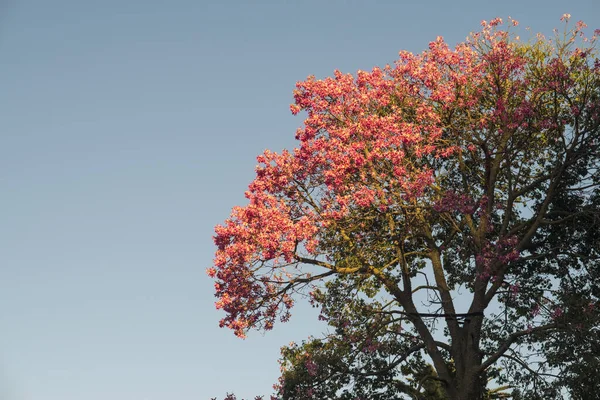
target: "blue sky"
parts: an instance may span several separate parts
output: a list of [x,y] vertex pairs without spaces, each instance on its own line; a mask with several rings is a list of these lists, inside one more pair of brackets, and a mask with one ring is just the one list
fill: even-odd
[[511,16],[535,31],[550,33],[565,11],[595,27],[600,27],[600,6],[596,0],[562,1],[305,1],[239,2],[105,0],[101,2],[56,0],[4,0],[0,5],[0,392],[2,400],[202,400],[234,391],[240,396],[270,393],[278,374],[279,347],[324,330],[306,305],[297,306],[291,322],[267,334],[253,333],[244,341],[217,327],[221,314],[214,309],[213,284],[204,273],[215,253],[211,237],[214,225],[226,219],[232,206],[244,203],[243,193],[253,176],[255,156],[267,148],[274,150],[294,146],[294,131],[303,121],[288,112],[295,82],[311,74],[324,78],[337,68],[347,73],[393,62],[399,50],[421,51],[439,34],[454,44],[479,27],[479,20]]

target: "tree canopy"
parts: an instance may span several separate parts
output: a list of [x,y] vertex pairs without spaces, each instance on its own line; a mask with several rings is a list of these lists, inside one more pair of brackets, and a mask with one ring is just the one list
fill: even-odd
[[421,55],[402,51],[394,64],[353,75],[336,71],[333,77],[319,80],[313,77],[297,84],[291,113],[306,113],[304,124],[296,133],[298,148],[277,153],[268,150],[258,157],[256,177],[245,193],[249,204],[234,208],[225,223],[216,227],[216,258],[208,274],[216,280],[217,307],[226,313],[220,323],[242,338],[249,329],[271,330],[275,323],[288,321],[294,302],[304,298],[318,308],[329,329],[322,336],[283,348],[277,396],[284,399],[495,399],[595,398],[600,390],[595,374],[600,364],[600,267],[600,150],[600,64],[596,47],[598,30],[588,37],[583,21],[571,27],[565,14],[565,28],[549,39],[540,34],[524,42],[515,33],[517,21],[494,19],[452,49],[440,36]]

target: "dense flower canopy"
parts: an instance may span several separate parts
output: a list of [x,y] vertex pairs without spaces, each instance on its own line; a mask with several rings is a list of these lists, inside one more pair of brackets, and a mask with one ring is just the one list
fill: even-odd
[[[388,343],[380,355],[424,353],[432,360],[436,375],[452,399],[482,391],[479,381],[485,375],[503,379],[491,367],[510,354],[518,344],[547,342],[574,327],[564,321],[576,314],[580,333],[597,327],[598,241],[600,106],[600,65],[595,48],[597,31],[590,38],[584,35],[586,26],[582,21],[550,40],[541,35],[524,43],[512,32],[519,23],[510,19],[507,29],[497,17],[452,49],[440,36],[421,55],[401,51],[395,64],[351,75],[336,70],[333,77],[320,80],[311,77],[297,84],[291,112],[308,114],[297,134],[298,148],[277,153],[268,150],[257,158],[256,177],[246,193],[248,205],[234,208],[230,218],[216,228],[217,254],[208,274],[216,279],[217,307],[226,311],[221,323],[243,338],[249,328],[271,330],[276,320],[287,321],[296,293],[309,295],[312,302],[322,308],[322,318],[339,331],[327,344],[338,343],[337,354],[352,354],[352,349],[339,350],[352,329],[375,323],[388,329],[381,337],[370,337],[366,346],[376,353],[378,343]],[[317,365],[305,360],[325,347],[307,347],[301,356],[289,349],[288,369],[304,368],[310,378],[319,375]],[[433,336],[433,323],[427,316],[445,316],[447,343]],[[469,308],[457,312],[454,293],[461,289],[471,293]],[[411,345],[392,344],[406,339],[404,329],[413,329]],[[483,316],[491,304],[496,304],[502,311]],[[369,332],[362,332],[350,342],[360,342]],[[342,318],[340,308],[353,310]],[[425,301],[414,301],[422,291]],[[304,359],[299,365],[289,360]],[[334,394],[320,393],[321,399]]]

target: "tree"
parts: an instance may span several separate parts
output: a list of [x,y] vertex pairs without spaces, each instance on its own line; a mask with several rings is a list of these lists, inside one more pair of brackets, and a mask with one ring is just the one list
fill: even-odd
[[587,38],[583,21],[548,40],[542,35],[523,43],[512,31],[518,22],[510,19],[507,29],[499,18],[482,23],[482,29],[451,50],[440,36],[420,56],[401,51],[395,65],[350,75],[336,71],[333,78],[318,80],[313,77],[298,83],[291,111],[308,113],[303,127],[297,131],[298,149],[276,153],[267,150],[257,158],[256,177],[247,190],[248,205],[234,208],[230,218],[216,228],[216,258],[208,274],[216,279],[217,307],[227,313],[220,323],[242,338],[249,329],[270,330],[276,321],[288,321],[295,299],[308,297],[331,329],[323,337],[283,348],[279,396],[285,399],[474,399],[510,397],[526,399],[567,397],[582,399],[599,389],[593,375],[599,361],[600,231],[600,63],[596,47],[596,35]]

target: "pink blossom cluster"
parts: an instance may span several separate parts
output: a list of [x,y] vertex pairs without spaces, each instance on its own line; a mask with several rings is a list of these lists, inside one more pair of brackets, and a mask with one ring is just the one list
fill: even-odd
[[551,313],[551,318],[555,320],[561,317],[562,316],[564,312],[562,308],[558,306],[555,306]]
[[458,212],[464,214],[473,214],[477,208],[474,200],[467,194],[458,194],[453,191],[447,191],[442,198],[437,201],[433,206],[433,209],[438,212]]
[[308,356],[304,364],[306,368],[309,375],[312,376],[316,376],[318,372],[318,365]]
[[362,347],[362,351],[365,353],[373,353],[379,349],[380,345],[379,343],[368,337]]
[[[484,279],[493,277],[498,266],[507,264],[510,262],[518,260],[520,256],[520,253],[516,247],[518,243],[518,238],[515,236],[510,236],[501,239],[496,242],[490,242],[486,244],[481,252],[476,257],[476,262],[478,265],[478,269],[482,271],[481,276]],[[512,295],[515,296],[519,289],[518,285],[513,285],[511,288]]]

